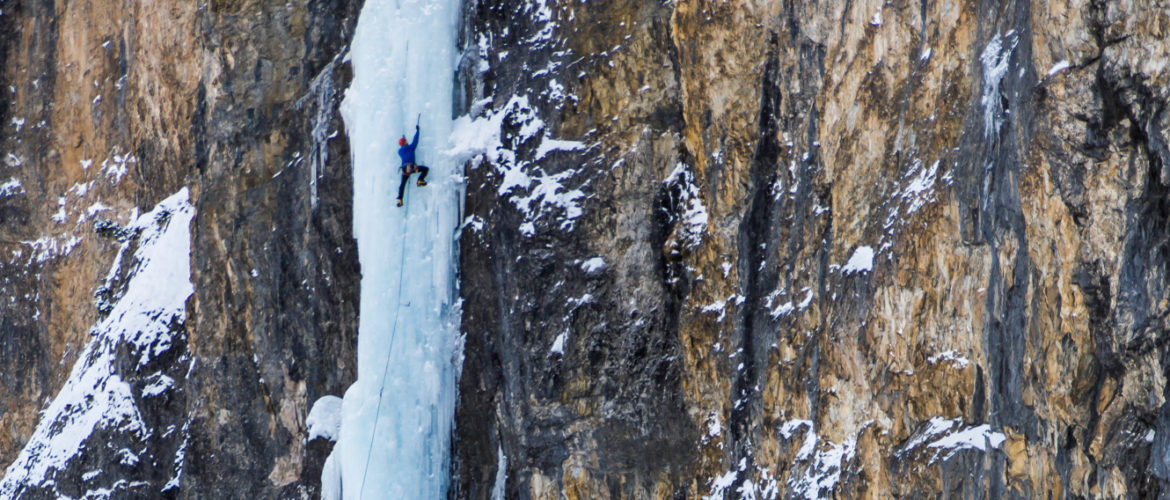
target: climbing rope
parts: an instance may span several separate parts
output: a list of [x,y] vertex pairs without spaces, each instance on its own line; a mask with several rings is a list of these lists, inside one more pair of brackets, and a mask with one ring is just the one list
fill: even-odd
[[399,279],[396,296],[395,315],[389,341],[387,355],[374,418],[374,422],[369,443],[359,491],[359,500],[364,494],[364,487],[366,479],[375,436],[376,436],[384,390],[391,356],[400,316],[402,285],[402,270],[404,269],[406,242],[406,223],[409,216],[409,205],[408,195],[404,192],[404,206],[401,229],[399,233],[402,237],[402,248],[400,252]]

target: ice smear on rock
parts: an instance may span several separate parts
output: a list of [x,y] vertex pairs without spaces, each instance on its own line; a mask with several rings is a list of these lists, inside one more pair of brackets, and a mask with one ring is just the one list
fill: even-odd
[[[322,472],[322,498],[446,498],[450,438],[454,412],[458,318],[456,279],[453,265],[454,235],[459,223],[461,196],[455,177],[456,162],[439,151],[447,146],[451,126],[456,26],[462,4],[449,0],[369,0],[362,8],[350,53],[355,75],[341,107],[349,134],[354,170],[354,228],[362,274],[358,346],[357,380],[347,389],[341,407],[338,440]],[[429,187],[408,186],[402,209],[394,206],[399,181],[396,139],[403,135],[409,139],[421,113],[421,135],[417,152],[419,163],[430,166]]]
[[988,42],[980,58],[983,70],[983,85],[981,101],[984,107],[984,129],[985,137],[993,137],[997,135],[1002,127],[1004,110],[1003,106],[1000,86],[1007,73],[1012,55],[1017,45],[1019,38],[1013,29],[1002,36],[997,36]]

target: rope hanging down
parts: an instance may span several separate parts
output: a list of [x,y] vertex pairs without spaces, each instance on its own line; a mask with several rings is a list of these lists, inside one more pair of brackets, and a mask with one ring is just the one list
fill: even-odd
[[374,416],[374,422],[370,438],[359,491],[359,500],[364,494],[364,487],[367,475],[374,439],[377,433],[380,412],[387,375],[400,315],[402,286],[402,269],[404,269],[406,242],[406,222],[409,216],[409,203],[405,203],[403,213],[401,229],[399,233],[402,237],[402,247],[400,252],[399,281],[395,298],[397,302],[395,309],[395,314],[388,347],[381,385],[379,391],[378,402]]

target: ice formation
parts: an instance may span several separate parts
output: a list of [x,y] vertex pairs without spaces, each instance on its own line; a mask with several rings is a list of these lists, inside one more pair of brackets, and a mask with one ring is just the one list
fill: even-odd
[[[454,411],[458,320],[454,235],[459,222],[461,191],[454,159],[441,153],[450,147],[448,140],[452,127],[452,95],[458,3],[447,0],[371,0],[362,8],[350,54],[355,74],[342,106],[352,148],[354,175],[354,229],[362,272],[357,380],[346,392],[341,408],[339,438],[323,470],[323,498],[442,498],[446,497],[450,437]],[[408,185],[403,208],[394,207],[399,180],[397,138],[412,135],[418,118],[422,132],[417,151],[418,163],[430,166],[429,186]]]

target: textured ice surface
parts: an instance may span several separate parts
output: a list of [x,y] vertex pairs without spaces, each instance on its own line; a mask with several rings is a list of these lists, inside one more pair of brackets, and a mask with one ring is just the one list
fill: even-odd
[[[354,169],[354,227],[362,273],[357,380],[346,392],[342,405],[339,439],[323,471],[323,495],[327,498],[445,498],[450,434],[453,418],[455,370],[452,360],[455,351],[458,315],[453,264],[455,230],[458,224],[460,197],[453,160],[439,152],[450,147],[456,24],[460,3],[449,0],[370,0],[362,8],[351,50],[354,78],[342,106],[352,148]],[[411,135],[420,112],[422,132],[417,153],[418,163],[431,166],[427,188],[408,185],[403,209],[393,206],[399,181],[397,138]]]

